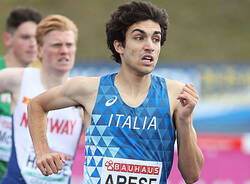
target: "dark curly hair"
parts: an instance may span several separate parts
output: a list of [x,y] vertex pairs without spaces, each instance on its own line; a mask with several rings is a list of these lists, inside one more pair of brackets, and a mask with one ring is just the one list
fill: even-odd
[[113,45],[114,41],[116,40],[122,43],[123,47],[125,47],[125,36],[128,29],[131,25],[140,21],[149,20],[151,20],[159,24],[161,28],[161,46],[163,45],[167,38],[168,21],[168,17],[167,13],[165,9],[161,9],[149,2],[139,1],[140,2],[133,1],[132,2],[123,4],[118,7],[118,9],[111,14],[111,18],[107,24],[106,25],[106,31],[107,43],[108,47],[112,52],[112,57],[116,62],[121,64],[121,61],[120,54],[116,52],[116,51]]
[[6,31],[10,33],[13,33],[22,23],[26,22],[31,21],[37,24],[41,21],[42,17],[42,15],[36,10],[32,8],[18,7],[14,9],[9,13],[9,14],[6,21]]

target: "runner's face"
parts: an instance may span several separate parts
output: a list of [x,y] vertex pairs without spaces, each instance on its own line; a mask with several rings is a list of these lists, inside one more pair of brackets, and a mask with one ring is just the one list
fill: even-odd
[[60,31],[54,30],[45,35],[43,39],[43,44],[44,45],[39,48],[39,56],[42,60],[42,64],[48,66],[46,67],[52,68],[59,71],[66,72],[70,70],[73,67],[75,59],[76,47],[75,35],[73,31]]
[[36,32],[37,24],[33,22],[29,21],[21,24],[14,32],[15,33],[10,34],[10,43],[9,50],[10,48],[15,56],[15,57],[23,66],[27,66],[28,65],[36,59],[37,53],[37,44],[35,36]]
[[152,72],[155,67],[157,63],[161,47],[160,43],[161,39],[161,29],[159,24],[150,20],[138,22],[130,26],[126,34],[125,47],[121,49],[122,67],[127,68],[131,71],[131,70],[139,74],[145,75]]

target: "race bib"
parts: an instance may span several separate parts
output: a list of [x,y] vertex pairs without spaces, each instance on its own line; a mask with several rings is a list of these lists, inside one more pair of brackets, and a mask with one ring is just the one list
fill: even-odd
[[160,182],[161,173],[162,169],[162,162],[146,161],[128,159],[112,158],[108,158],[104,157],[102,171],[101,184],[159,184]]
[[24,158],[25,163],[21,164],[24,166],[21,169],[22,174],[27,184],[33,184],[31,183],[42,184],[68,184],[69,179],[71,175],[71,170],[72,160],[67,160],[65,164],[63,166],[63,170],[62,170],[57,174],[53,174],[49,176],[46,176],[42,175],[41,171],[37,168],[36,164],[36,160],[35,153],[30,150],[29,152]]
[[1,117],[0,115],[0,160],[8,161],[10,156],[12,142],[11,141],[11,133],[12,135],[11,126],[11,117],[2,115]]

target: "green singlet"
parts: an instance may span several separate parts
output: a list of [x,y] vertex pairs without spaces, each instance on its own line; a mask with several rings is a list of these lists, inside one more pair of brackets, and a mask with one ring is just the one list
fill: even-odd
[[[8,93],[4,93],[6,94],[0,94],[0,137],[0,181],[1,179],[7,170],[7,165],[10,154],[11,146],[11,141],[9,138],[11,135],[11,128],[8,126],[11,126],[11,120],[10,101],[10,94]],[[4,58],[0,58],[0,70],[6,68],[5,62]]]

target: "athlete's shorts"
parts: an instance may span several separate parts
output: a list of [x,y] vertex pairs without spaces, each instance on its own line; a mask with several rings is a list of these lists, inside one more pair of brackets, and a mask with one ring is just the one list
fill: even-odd
[[6,173],[3,177],[1,181],[1,184],[26,184],[25,179],[24,181],[23,177],[18,177],[20,178],[16,177],[10,176]]

